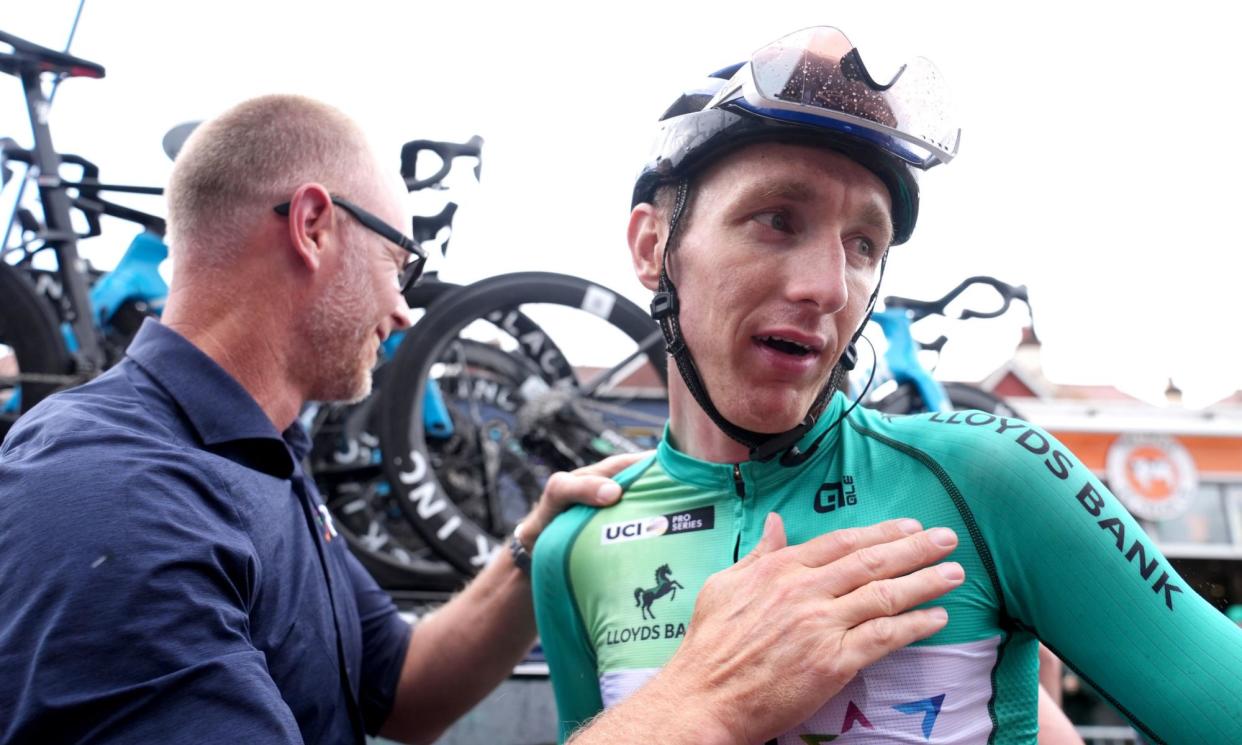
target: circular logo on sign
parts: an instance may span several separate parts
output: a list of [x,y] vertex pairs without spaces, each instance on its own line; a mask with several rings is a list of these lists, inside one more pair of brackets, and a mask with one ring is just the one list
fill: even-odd
[[666,533],[669,526],[669,522],[667,516],[654,516],[644,520],[642,534],[644,537],[651,536],[658,536]]
[[1111,489],[1133,515],[1139,518],[1155,521],[1169,520],[1180,516],[1186,512],[1198,489],[1198,475],[1191,457],[1184,447],[1173,438],[1165,436],[1127,434],[1117,439],[1109,449],[1106,464],[1107,475]]

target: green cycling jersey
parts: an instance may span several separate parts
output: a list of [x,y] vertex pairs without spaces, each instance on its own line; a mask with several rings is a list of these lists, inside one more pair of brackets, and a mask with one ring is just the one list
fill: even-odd
[[836,425],[848,402],[839,393],[795,451],[767,462],[722,464],[699,461],[677,451],[666,432],[656,454],[616,476],[626,492],[620,504],[604,509],[577,507],[559,517],[539,539],[534,564],[536,614],[557,700],[562,740],[582,723],[639,688],[673,655],[685,634],[698,591],[709,576],[729,566],[756,546],[768,511],[782,515],[791,545],[830,531],[904,517],[954,529],[962,540],[950,558],[965,568],[965,583],[935,603],[948,608],[949,624],[931,638],[898,651],[865,669],[811,718],[772,741],[782,745],[827,742],[1034,743],[1037,723],[1037,642],[1042,640],[1154,741],[1205,743],[1242,742],[1242,632],[1187,586],[1123,507],[1079,460],[1051,436],[1029,423],[977,411],[895,417],[857,408]]

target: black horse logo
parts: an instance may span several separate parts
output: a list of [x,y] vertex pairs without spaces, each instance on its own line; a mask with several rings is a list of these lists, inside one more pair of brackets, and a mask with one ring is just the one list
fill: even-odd
[[656,587],[648,589],[637,587],[634,592],[637,607],[642,606],[642,618],[656,619],[651,609],[652,603],[657,599],[671,593],[670,601],[675,599],[675,590],[679,588],[684,589],[682,585],[670,577],[671,573],[670,567],[666,564],[660,566],[655,572]]

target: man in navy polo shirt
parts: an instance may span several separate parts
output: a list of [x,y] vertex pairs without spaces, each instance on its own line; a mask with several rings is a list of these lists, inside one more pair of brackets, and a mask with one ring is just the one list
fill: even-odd
[[[364,732],[427,742],[504,679],[535,638],[528,577],[506,552],[457,598],[410,630],[386,595],[351,556],[301,464],[310,443],[295,417],[306,400],[357,400],[368,394],[377,347],[390,332],[410,325],[397,278],[410,279],[415,247],[390,226],[403,220],[399,187],[386,178],[357,126],[333,108],[301,97],[273,96],[245,102],[197,130],[176,162],[168,193],[174,275],[162,323],[146,322],[121,363],[90,383],[47,399],[9,432],[0,462],[0,742],[361,742]],[[526,548],[570,498],[615,500],[620,489],[602,475],[580,474],[580,479],[556,479],[522,527]],[[620,460],[598,472],[611,473],[626,464]]]

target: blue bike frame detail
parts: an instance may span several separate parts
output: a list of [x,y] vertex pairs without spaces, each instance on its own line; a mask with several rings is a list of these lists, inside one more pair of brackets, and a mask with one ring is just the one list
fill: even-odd
[[871,317],[881,328],[888,342],[888,347],[883,357],[893,379],[899,384],[910,383],[916,386],[927,411],[951,412],[951,404],[944,388],[917,359],[918,348],[910,331],[912,323],[910,312],[902,307],[874,312]]

